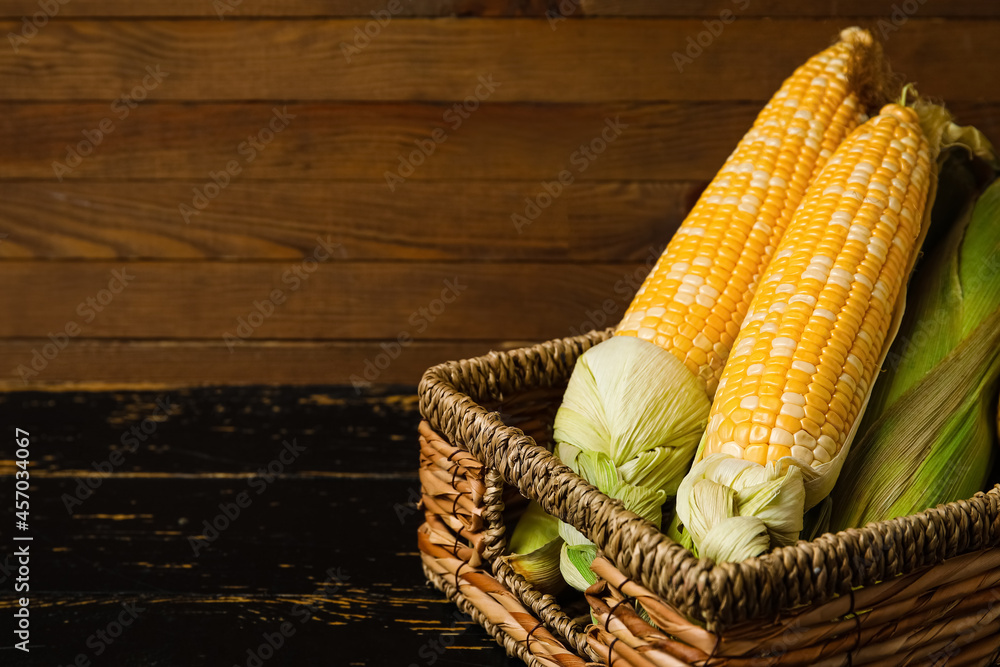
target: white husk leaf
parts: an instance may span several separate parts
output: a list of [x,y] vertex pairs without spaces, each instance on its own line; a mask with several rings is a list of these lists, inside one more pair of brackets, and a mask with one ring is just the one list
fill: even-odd
[[[676,357],[650,342],[627,336],[615,336],[584,353],[576,363],[554,423],[557,457],[605,494],[622,501],[626,508],[660,527],[662,519],[662,506],[669,494],[673,495],[693,456],[707,421],[710,402],[699,379]],[[593,546],[578,529],[561,523],[558,532],[567,544],[560,553],[560,567],[568,583],[582,591],[591,580],[589,551],[569,551],[568,547]]]
[[566,544],[571,546],[586,545],[592,545],[592,542],[586,538],[583,534],[571,525],[563,522],[559,522],[559,536]]
[[[803,527],[805,491],[801,469],[796,465],[789,466],[778,462],[764,466],[722,454],[712,454],[694,465],[678,489],[676,514],[699,547],[698,554],[720,562],[749,558],[765,552],[770,544],[783,545],[794,543]],[[735,517],[755,519],[757,524],[748,521],[732,522]]]
[[682,362],[668,352],[650,342],[627,336],[613,336],[585,353],[578,359],[555,420],[554,432],[560,458],[571,467],[574,451],[602,452],[610,458],[626,482],[672,493],[686,471],[707,421],[710,403],[701,383]]
[[737,562],[767,551],[770,545],[770,539],[766,525],[758,518],[751,516],[734,516],[720,521],[715,530],[709,531],[702,544],[701,553],[717,562]]

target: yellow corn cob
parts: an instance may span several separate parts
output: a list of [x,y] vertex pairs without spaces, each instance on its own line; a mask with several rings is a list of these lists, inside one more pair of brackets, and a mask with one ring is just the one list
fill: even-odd
[[880,114],[849,138],[817,179],[812,195],[806,200],[785,237],[741,329],[713,407],[704,452],[708,454],[719,452],[761,464],[790,456],[806,466],[829,462],[843,447],[874,377],[895,302],[912,254],[926,202],[930,165],[929,148],[914,110],[890,104]]
[[[842,456],[877,373],[896,303],[910,267],[928,198],[937,146],[931,148],[914,109],[891,104],[847,137],[807,192],[762,279],[720,381],[703,442],[703,460],[696,464],[679,489],[677,512],[701,554],[718,560],[749,557],[767,548],[769,541],[782,544],[796,540],[804,511],[827,495],[843,462]],[[775,498],[786,497],[784,507],[776,510]]]
[[789,78],[759,114],[758,118],[697,202],[642,285],[614,334],[646,339],[671,352],[704,382],[707,393],[711,398],[759,278],[809,184],[839,143],[862,121],[857,98],[848,92],[846,68],[857,42],[870,43],[870,35],[852,27],[842,32],[841,41],[810,59]]
[[[626,507],[659,525],[663,501],[674,494],[689,465],[708,419],[711,399],[758,282],[808,186],[839,144],[864,118],[859,99],[848,82],[848,72],[858,54],[873,43],[870,34],[853,27],[841,32],[841,40],[800,66],[770,100],[678,230],[645,281],[612,338],[590,349],[578,359],[553,426],[560,459],[608,494],[623,501]],[[576,531],[561,523],[563,573],[574,587],[585,586],[589,576],[583,565],[596,549]],[[587,471],[601,471],[600,480],[587,477]]]

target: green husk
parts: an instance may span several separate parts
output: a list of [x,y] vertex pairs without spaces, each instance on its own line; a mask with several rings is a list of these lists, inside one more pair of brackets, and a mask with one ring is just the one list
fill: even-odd
[[577,590],[585,590],[597,581],[598,577],[591,571],[590,566],[597,554],[597,548],[593,544],[569,545],[564,543],[560,555],[559,563],[561,575],[569,585]]
[[[696,462],[680,486],[676,504],[677,517],[669,532],[679,538],[697,554],[718,561],[737,561],[758,555],[772,547],[794,543],[804,526],[804,515],[831,494],[854,443],[861,422],[856,420],[842,448],[830,461],[814,465],[807,465],[789,456],[756,470],[743,470],[726,461],[727,455],[717,454]],[[958,150],[969,156],[980,155],[990,160],[996,160],[988,141],[973,128],[961,128],[953,123],[950,114],[942,107],[918,99],[912,103],[930,147],[932,166],[926,206],[917,241],[918,248],[929,230],[932,206],[936,199],[941,167],[946,163],[951,150]],[[889,326],[889,333],[883,345],[878,364],[882,364],[901,321],[901,311],[897,307]],[[862,403],[862,415],[871,396],[870,391]],[[826,524],[827,516],[821,511],[817,519]],[[904,92],[903,104],[907,94],[916,94],[909,86]],[[728,495],[715,486],[728,486]],[[904,271],[911,271],[916,256]]]
[[[666,492],[626,483],[608,455],[602,452],[578,451],[573,462],[574,470],[610,497],[621,500],[627,508],[659,527],[662,519],[661,507],[666,499]],[[560,522],[557,530],[564,543],[559,556],[559,568],[564,580],[572,587],[582,591],[596,581],[596,575],[590,570],[590,566],[597,554],[597,548],[573,526]]]
[[995,402],[1000,381],[1000,182],[996,182],[949,229],[939,245],[929,247],[909,289],[912,296],[898,336],[888,356],[885,371],[876,383],[870,404],[835,491],[831,530],[839,530],[915,513],[936,505],[970,497],[986,485],[996,438]]
[[508,546],[511,553],[501,558],[538,590],[543,593],[556,594],[565,588],[565,583],[559,571],[559,554],[563,541],[559,534],[559,522],[557,518],[545,512],[538,503],[533,501],[519,520],[510,539]]

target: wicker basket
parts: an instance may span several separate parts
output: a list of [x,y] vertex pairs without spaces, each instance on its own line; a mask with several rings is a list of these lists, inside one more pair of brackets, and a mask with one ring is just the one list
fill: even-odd
[[[971,498],[911,516],[801,542],[740,563],[716,564],[696,557],[573,473],[550,454],[552,421],[577,356],[611,334],[606,331],[433,367],[420,383],[420,472],[426,521],[419,531],[419,545],[426,577],[489,631],[508,651],[532,667],[601,664],[639,667],[807,665],[818,667],[874,665],[994,665],[1000,656],[1000,486]],[[593,567],[601,579],[586,592],[588,605],[540,594],[497,557],[504,553],[506,529],[524,509],[528,497],[586,534],[602,550]]]

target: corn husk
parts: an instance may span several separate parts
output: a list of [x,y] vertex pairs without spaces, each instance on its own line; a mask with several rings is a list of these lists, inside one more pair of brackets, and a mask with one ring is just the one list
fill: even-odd
[[[809,466],[788,455],[749,474],[734,474],[733,469],[719,460],[724,454],[717,454],[696,461],[680,486],[677,501],[677,518],[669,533],[697,554],[719,562],[738,561],[760,555],[770,548],[794,543],[801,536],[805,513],[818,505],[831,494],[851,450],[871,395],[871,388],[863,399],[859,417],[855,421],[842,448],[829,462]],[[970,155],[982,153],[986,159],[995,159],[988,141],[974,128],[963,128],[954,124],[950,114],[940,106],[917,101],[913,104],[933,155],[927,202],[916,245],[919,249],[929,230],[932,206],[936,199],[940,170],[952,150]],[[902,321],[906,289],[905,284],[900,293],[878,361],[880,368],[885,361]],[[711,488],[712,484],[731,485],[734,502],[730,502]],[[738,516],[755,519],[759,525],[744,520],[737,531],[731,519]],[[904,104],[911,89],[907,86],[900,103]],[[911,271],[917,257],[915,252],[906,271]],[[760,537],[765,531],[769,537],[767,545]]]
[[[625,507],[661,527],[662,503],[676,492],[677,486],[693,456],[707,420],[710,404],[698,380],[685,365],[668,352],[637,338],[616,336],[580,356],[576,364],[554,424],[555,451],[561,460],[607,495],[622,501]],[[594,581],[589,566],[596,554],[596,548],[572,526],[560,524],[559,532],[565,543],[560,555],[560,568],[568,584],[583,591]]]
[[533,501],[519,520],[508,543],[510,554],[501,557],[512,569],[523,577],[543,594],[557,594],[566,587],[559,570],[559,556],[563,541],[559,534],[559,522],[557,518],[545,512],[538,503]]
[[558,444],[557,454],[562,461],[594,483],[575,462],[581,452],[603,453],[613,464],[623,482],[673,495],[693,456],[707,420],[710,403],[698,380],[683,363],[661,348],[634,337],[616,336],[583,354],[576,364],[554,424],[554,438]]
[[995,409],[1000,372],[1000,182],[995,182],[949,230],[938,245],[929,248],[912,282],[908,310],[875,389],[856,441],[835,490],[831,530],[840,530],[907,515],[941,504],[970,497],[986,485],[996,441]]
[[[662,518],[662,506],[667,496],[663,489],[653,489],[626,482],[610,457],[603,452],[587,451],[577,451],[573,460],[573,469],[607,495],[622,501],[626,508],[660,527]],[[559,556],[559,569],[564,580],[575,589],[583,591],[596,581],[596,575],[590,570],[590,566],[597,554],[596,546],[571,525],[559,522],[558,531],[563,543]]]

